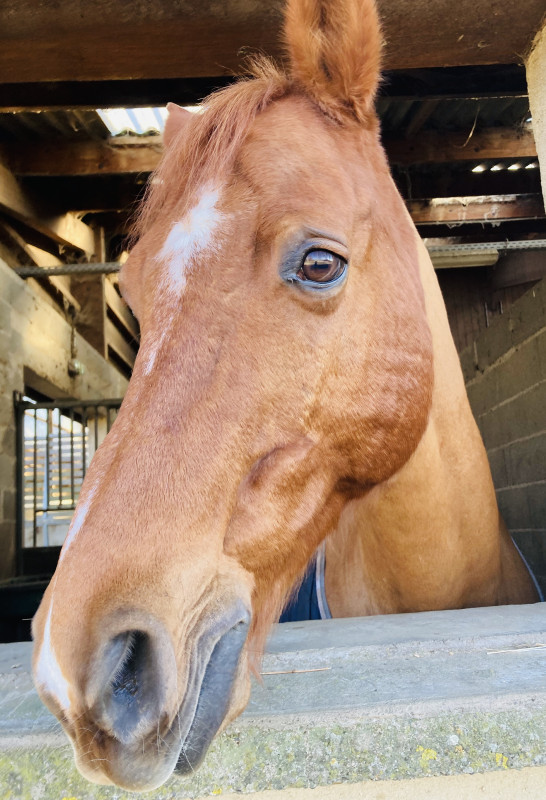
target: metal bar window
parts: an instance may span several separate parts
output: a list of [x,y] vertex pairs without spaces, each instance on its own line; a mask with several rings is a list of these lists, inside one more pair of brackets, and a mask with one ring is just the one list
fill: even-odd
[[16,396],[16,411],[18,451],[17,479],[19,516],[18,523],[18,550],[23,554],[33,549],[60,547],[65,539],[90,459],[109,430],[121,404],[120,398],[96,401],[35,402],[28,397]]

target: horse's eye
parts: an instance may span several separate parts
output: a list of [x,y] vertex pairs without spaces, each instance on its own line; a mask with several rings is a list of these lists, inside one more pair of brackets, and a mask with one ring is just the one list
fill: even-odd
[[326,250],[312,250],[306,254],[300,268],[298,276],[301,280],[311,281],[315,283],[325,284],[333,282],[343,274],[346,268],[347,264],[346,260],[335,254]]

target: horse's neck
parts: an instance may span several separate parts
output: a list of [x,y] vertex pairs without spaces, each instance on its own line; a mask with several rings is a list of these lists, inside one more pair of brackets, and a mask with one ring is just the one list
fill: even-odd
[[429,323],[433,338],[435,375],[432,406],[427,430],[409,462],[388,481],[347,506],[336,530],[328,539],[326,553],[326,594],[333,616],[347,616],[517,602],[531,602],[536,599],[532,583],[499,517],[487,456],[468,403],[458,357],[450,331],[445,308],[435,274],[424,246],[419,243],[420,263]]

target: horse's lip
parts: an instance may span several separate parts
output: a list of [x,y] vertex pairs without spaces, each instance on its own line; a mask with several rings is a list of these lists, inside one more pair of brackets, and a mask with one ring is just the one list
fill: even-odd
[[[202,762],[213,738],[221,726],[228,712],[231,701],[232,691],[236,678],[241,655],[248,633],[249,621],[239,620],[218,639],[208,660],[202,676],[197,697],[197,703],[187,735],[181,745],[177,762],[176,771],[185,774],[194,771]],[[211,691],[217,698],[216,702],[210,702]]]

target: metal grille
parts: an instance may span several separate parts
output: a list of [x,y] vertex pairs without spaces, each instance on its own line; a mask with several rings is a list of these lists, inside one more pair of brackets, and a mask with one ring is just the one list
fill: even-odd
[[64,541],[91,458],[111,428],[121,404],[120,399],[94,401],[34,402],[30,398],[18,396],[15,401],[18,451],[18,549],[24,552],[31,548],[60,547]]

